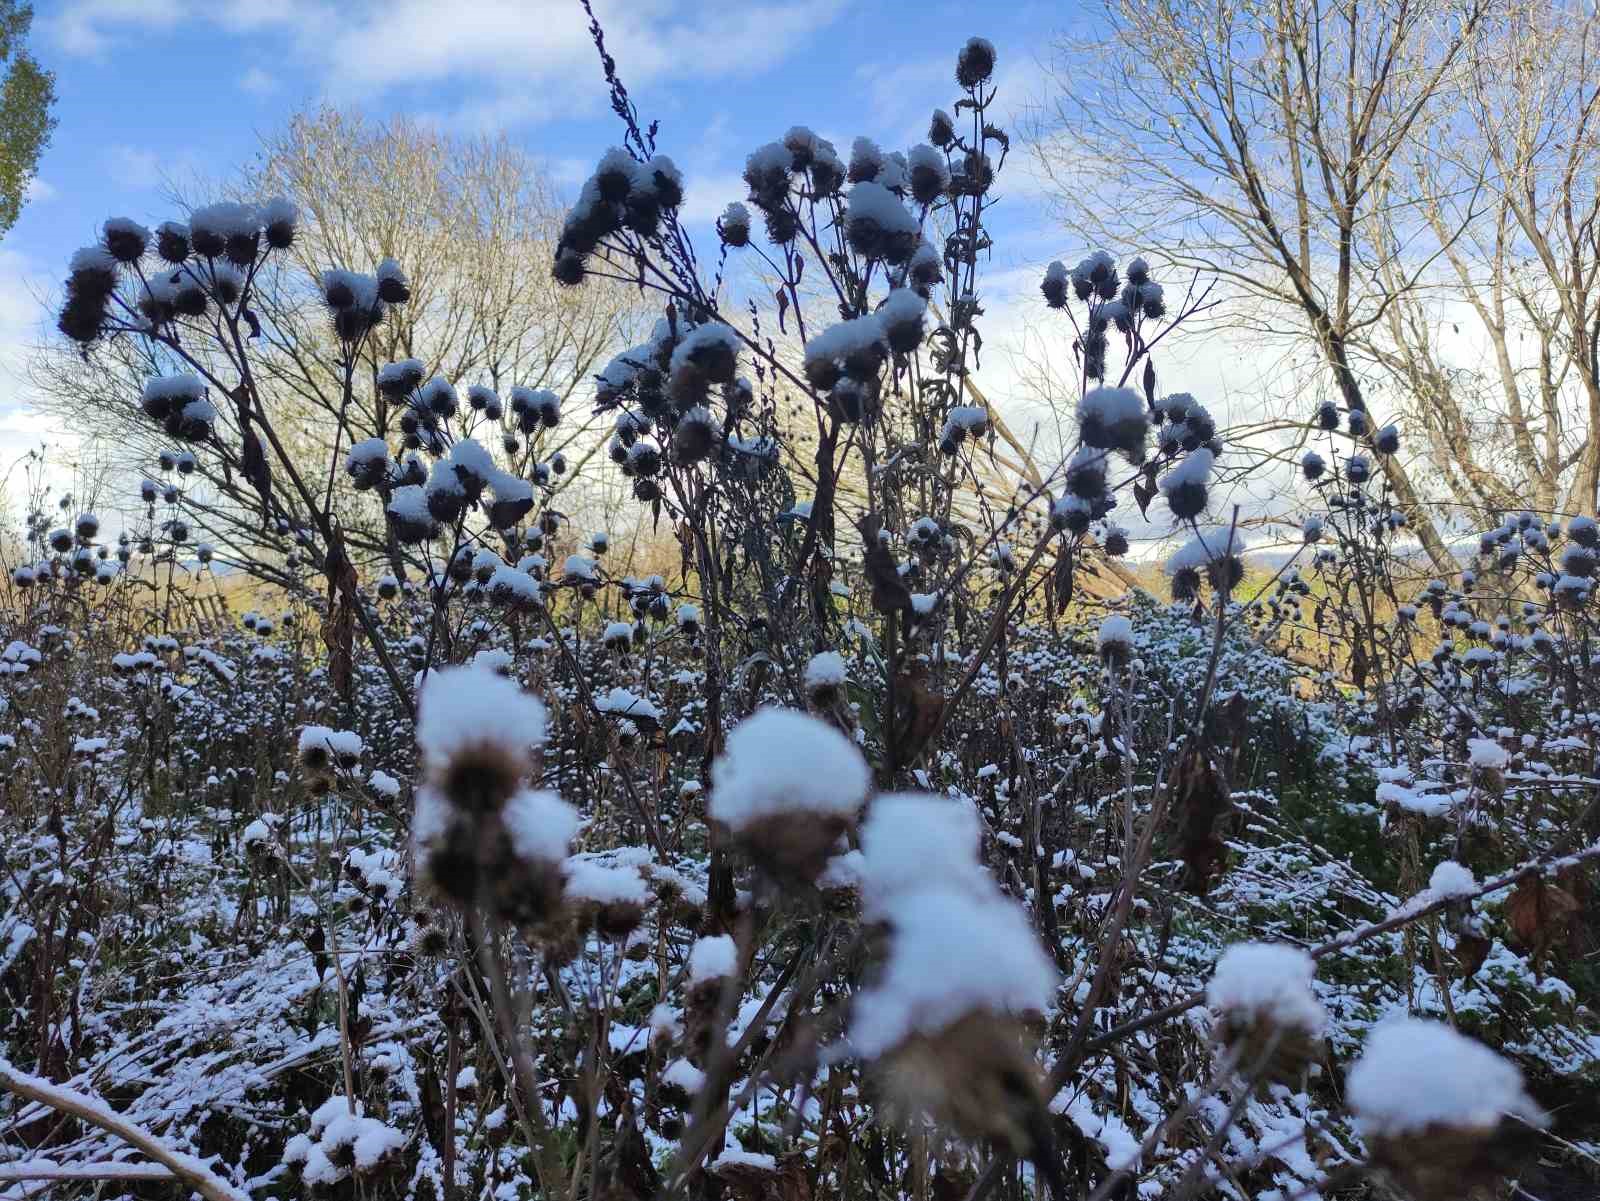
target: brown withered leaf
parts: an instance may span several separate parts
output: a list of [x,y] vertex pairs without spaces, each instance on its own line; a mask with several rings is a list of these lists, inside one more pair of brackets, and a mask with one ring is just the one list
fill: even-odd
[[1069,552],[1058,557],[1052,575],[1053,601],[1057,610],[1064,611],[1071,601],[1074,593],[1075,584],[1074,567],[1074,558]]
[[272,476],[270,467],[258,436],[253,429],[247,426],[242,433],[240,469],[261,499],[264,523],[269,523],[271,519]]
[[1369,672],[1367,656],[1361,643],[1357,641],[1353,648],[1350,667],[1352,681],[1358,689],[1364,689]]
[[779,1201],[812,1201],[812,1192],[804,1156],[801,1152],[795,1152],[779,1160],[780,1173],[776,1186],[775,1194]]
[[601,1194],[608,1201],[640,1201],[655,1196],[660,1189],[661,1181],[636,1122],[630,1119],[620,1122],[613,1146],[602,1163]]
[[1579,864],[1557,871],[1555,882],[1571,895],[1577,904],[1577,911],[1568,924],[1568,934],[1565,951],[1571,957],[1588,957],[1595,952],[1600,933],[1595,921],[1589,919],[1594,913],[1594,887],[1591,882],[1589,864]]
[[1460,935],[1456,941],[1454,949],[1458,978],[1465,980],[1472,978],[1482,966],[1492,948],[1492,940],[1480,934],[1470,933]]
[[334,529],[325,560],[325,570],[329,583],[327,614],[323,622],[322,636],[329,653],[329,676],[341,698],[349,701],[353,686],[353,644],[357,598],[357,579],[355,570],[345,550],[341,531]]
[[915,763],[938,729],[943,716],[945,701],[944,695],[930,688],[928,666],[921,662],[914,662],[895,679],[897,707],[896,730],[897,761],[903,766]]
[[1211,707],[1206,716],[1206,741],[1212,746],[1229,748],[1236,751],[1242,746],[1248,734],[1248,705],[1243,691],[1235,691],[1226,698]]
[[1579,908],[1578,903],[1571,893],[1536,874],[1524,878],[1511,893],[1505,905],[1505,914],[1515,941],[1528,955],[1537,979],[1542,977],[1542,966],[1545,955],[1554,943],[1564,937],[1573,913]]
[[1191,744],[1183,753],[1175,770],[1173,788],[1179,856],[1185,864],[1182,887],[1193,895],[1204,895],[1225,868],[1227,859],[1226,846],[1215,830],[1217,823],[1231,808],[1225,787],[1203,747]]
[[1158,492],[1155,475],[1155,464],[1147,465],[1140,477],[1133,482],[1132,492],[1135,500],[1139,507],[1141,515],[1147,517],[1148,506]]
[[894,557],[880,539],[882,520],[878,514],[867,514],[858,524],[864,546],[864,570],[872,589],[872,605],[876,611],[887,614],[899,611],[908,611],[911,607],[911,594],[901,578]]

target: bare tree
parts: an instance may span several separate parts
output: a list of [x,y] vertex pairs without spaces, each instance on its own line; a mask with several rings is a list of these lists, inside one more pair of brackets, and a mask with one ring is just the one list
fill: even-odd
[[[302,210],[302,222],[290,253],[268,263],[253,284],[260,388],[294,455],[316,464],[315,478],[341,478],[328,468],[356,441],[395,435],[400,412],[375,386],[345,388],[338,345],[316,280],[332,264],[370,270],[388,258],[400,262],[411,294],[363,344],[359,372],[371,384],[381,366],[395,359],[424,356],[426,370],[460,383],[550,389],[566,400],[587,381],[637,322],[637,302],[625,291],[579,294],[555,286],[547,267],[560,226],[561,205],[534,159],[502,138],[455,138],[402,119],[380,124],[353,113],[326,108],[297,116],[262,143],[260,160],[229,189],[243,201],[289,195]],[[82,357],[55,342],[39,350],[32,373],[44,405],[77,431],[115,448],[115,465],[134,476],[156,474],[163,442],[139,410],[138,395],[146,377],[171,368],[144,339],[115,339]],[[259,500],[239,465],[201,455],[184,498],[197,533],[216,542],[223,557],[265,577],[291,582],[284,564],[305,524],[291,507],[283,522],[263,528]],[[379,520],[340,487],[331,499],[357,556],[394,555]],[[599,443],[589,422],[564,423],[559,441],[539,448],[548,456],[559,450],[577,466]],[[531,447],[518,446],[512,459],[531,455]]]
[[[1361,338],[1361,352],[1393,375],[1404,410],[1426,436],[1430,463],[1456,496],[1481,515],[1531,505],[1542,511],[1593,512],[1600,480],[1600,389],[1594,342],[1600,326],[1600,234],[1594,177],[1600,140],[1600,82],[1593,71],[1598,24],[1594,12],[1570,6],[1519,2],[1497,11],[1468,50],[1461,102],[1422,125],[1414,145],[1397,165],[1380,237],[1391,250],[1382,263],[1387,286],[1399,287],[1395,266],[1421,215],[1442,256],[1438,278],[1405,292]],[[1442,346],[1465,325],[1483,350],[1478,362],[1467,361]]]
[[[1106,0],[1102,37],[1060,42],[1054,60],[1055,93],[1033,132],[1038,161],[1060,189],[1062,219],[1085,237],[1113,247],[1156,246],[1155,230],[1182,227],[1182,236],[1157,255],[1180,267],[1214,273],[1230,284],[1240,303],[1228,307],[1228,319],[1269,338],[1288,338],[1310,349],[1349,409],[1366,412],[1356,345],[1431,266],[1437,253],[1407,245],[1400,256],[1373,228],[1399,228],[1387,182],[1425,112],[1464,87],[1468,52],[1490,6],[1488,0],[1279,0],[1257,5],[1166,0]],[[1441,571],[1451,566],[1450,554],[1397,456],[1381,456],[1385,476],[1432,560]]]

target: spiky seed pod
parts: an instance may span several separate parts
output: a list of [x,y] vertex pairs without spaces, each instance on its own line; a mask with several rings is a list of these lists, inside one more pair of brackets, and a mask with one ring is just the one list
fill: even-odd
[[949,147],[956,139],[954,124],[950,115],[944,109],[935,109],[931,116],[927,141],[941,149]]
[[581,284],[586,273],[584,258],[571,248],[558,251],[553,266],[553,278],[561,285],[570,287]]
[[211,436],[217,410],[206,400],[191,400],[169,413],[163,423],[163,428],[168,436],[184,441],[195,442],[205,441]]
[[465,496],[461,491],[447,488],[435,488],[430,485],[427,495],[427,508],[434,521],[444,525],[452,524],[461,514],[465,506]]
[[57,328],[63,335],[83,346],[88,346],[97,340],[103,330],[107,315],[105,301],[70,295],[58,313]]
[[278,250],[288,249],[293,244],[297,230],[298,212],[294,205],[285,198],[280,197],[269,202],[263,208],[261,214],[266,242],[271,249]]
[[1170,509],[1174,517],[1179,520],[1192,520],[1204,512],[1208,502],[1209,495],[1207,486],[1203,483],[1195,481],[1184,481],[1167,491],[1166,498]]
[[682,204],[684,196],[681,173],[669,156],[659,154],[652,157],[645,165],[645,171],[652,189],[661,207],[665,209],[676,209]]
[[1207,999],[1214,1015],[1213,1033],[1219,1043],[1234,1053],[1237,1072],[1242,1076],[1259,1075],[1262,1090],[1273,1084],[1293,1084],[1322,1052],[1326,1014],[1310,990],[1315,965],[1301,949],[1279,944],[1243,943],[1230,946],[1219,961],[1216,972],[1207,989]]
[[190,236],[188,226],[178,222],[168,221],[158,226],[156,233],[156,252],[163,261],[173,265],[180,265],[188,259],[191,251]]
[[232,305],[239,301],[243,293],[244,281],[237,271],[223,263],[212,263],[211,268],[211,291],[218,303],[224,306]]
[[224,255],[231,264],[241,268],[252,266],[260,251],[261,233],[259,229],[237,229],[228,234],[224,243]]
[[634,474],[643,479],[651,478],[659,473],[661,466],[661,457],[659,449],[651,443],[641,442],[630,448],[628,458]]
[[966,1015],[934,1035],[914,1034],[877,1063],[875,1071],[893,1110],[909,1116],[925,1113],[969,1138],[992,1138],[1016,1156],[1053,1163],[1053,1139],[1038,1065],[1028,1048],[1033,1040],[1018,1018],[979,1012]]
[[718,430],[710,411],[701,406],[696,406],[683,415],[675,427],[671,442],[674,461],[681,466],[702,461],[710,455],[715,448]]
[[117,287],[119,261],[104,247],[96,245],[82,248],[71,257],[67,284],[68,296],[90,302],[106,302]]
[[1086,447],[1075,456],[1068,469],[1065,480],[1066,486],[1073,495],[1092,501],[1104,495],[1107,486],[1106,457],[1105,452]]
[[178,315],[192,318],[204,316],[209,306],[209,298],[204,288],[199,281],[187,272],[173,276],[173,289],[172,302],[174,310]]
[[995,51],[993,45],[986,39],[975,37],[966,42],[959,53],[956,71],[956,80],[963,89],[971,90],[991,78],[995,65]]
[[799,224],[797,216],[787,208],[764,210],[764,222],[769,241],[776,245],[785,245],[793,241],[799,232]]
[[125,218],[112,218],[105,222],[103,228],[103,239],[106,250],[120,263],[129,264],[137,262],[147,251],[151,236],[150,231],[137,223]]
[[828,392],[829,411],[839,420],[850,423],[858,423],[871,418],[875,413],[877,405],[877,379],[862,381],[848,377],[841,377]]
[[741,248],[749,244],[751,214],[746,206],[737,202],[729,204],[717,224],[717,231],[725,245],[735,248]]
[[1054,261],[1049,264],[1041,285],[1041,291],[1048,307],[1058,309],[1067,308],[1068,300],[1069,275],[1063,263]]
[[1201,579],[1199,570],[1192,567],[1185,567],[1173,573],[1170,589],[1173,601],[1185,601],[1192,600],[1198,595]]
[[381,308],[359,306],[348,309],[339,310],[333,314],[333,327],[336,335],[341,341],[349,343],[358,341],[381,323],[383,314]]

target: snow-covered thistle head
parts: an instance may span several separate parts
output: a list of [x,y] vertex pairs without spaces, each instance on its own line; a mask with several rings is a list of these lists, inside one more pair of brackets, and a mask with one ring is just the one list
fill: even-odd
[[[1202,574],[1215,590],[1225,595],[1230,594],[1244,576],[1243,537],[1236,529],[1224,528],[1202,531],[1171,555],[1166,564],[1167,574],[1173,578],[1172,593],[1175,600],[1191,598]],[[1180,580],[1192,580],[1193,585],[1180,589]]]
[[407,303],[411,296],[411,288],[407,276],[398,262],[391,257],[381,261],[375,269],[378,299],[384,303],[391,305],[399,305]]
[[1120,452],[1134,465],[1140,465],[1145,458],[1149,424],[1148,412],[1143,398],[1133,389],[1121,387],[1099,387],[1086,392],[1080,401],[1078,411],[1081,438],[1087,446]]
[[129,264],[135,263],[145,255],[150,243],[151,235],[149,230],[128,218],[110,218],[103,225],[103,243],[109,254],[120,263]]
[[829,710],[842,699],[848,676],[847,669],[843,656],[833,650],[816,654],[809,660],[803,673],[802,682],[809,702],[818,712]]
[[276,197],[261,207],[260,215],[265,239],[269,247],[275,250],[287,249],[293,244],[297,230],[299,217],[297,207],[285,197]]
[[1441,1022],[1400,1018],[1374,1028],[1360,1058],[1347,1076],[1347,1098],[1372,1159],[1406,1194],[1420,1201],[1453,1201],[1491,1193],[1536,1147],[1531,1135],[1547,1123],[1547,1117],[1527,1093],[1516,1065]]
[[1068,303],[1069,274],[1065,266],[1061,261],[1052,261],[1046,269],[1041,286],[1041,291],[1048,306],[1052,308],[1065,308]]
[[183,264],[189,257],[191,250],[190,231],[187,224],[173,221],[164,221],[157,228],[155,238],[157,255],[165,262],[174,266]]
[[623,855],[601,853],[597,855],[580,855],[569,858],[563,865],[563,898],[583,926],[594,929],[601,937],[614,940],[625,939],[638,927],[653,896],[636,864]]
[[860,751],[839,731],[814,717],[792,710],[766,707],[739,724],[728,737],[724,751],[713,764],[708,816],[726,826],[759,867],[777,879],[804,882],[815,880],[837,838],[852,826],[870,785],[870,774]]
[[412,828],[414,862],[423,881],[445,899],[460,906],[483,905],[499,919],[531,933],[545,928],[562,911],[563,865],[579,823],[577,812],[551,791],[528,789],[517,790],[495,811],[477,813],[461,809],[429,784],[418,789]]
[[379,296],[378,282],[373,276],[341,269],[323,271],[320,281],[323,298],[330,315],[336,336],[345,343],[358,341],[383,321],[384,305]]
[[502,806],[533,770],[535,750],[545,742],[545,708],[540,700],[522,691],[517,684],[479,665],[445,669],[429,674],[419,696],[417,743],[424,760],[426,780],[450,805],[475,813]]
[[1226,948],[1206,989],[1207,1002],[1214,1015],[1216,1039],[1236,1054],[1236,1070],[1243,1075],[1261,1072],[1264,1080],[1289,1083],[1318,1053],[1327,1016],[1311,989],[1316,964],[1303,950],[1283,944],[1239,943]]
[[956,74],[957,83],[964,89],[971,90],[989,79],[993,72],[996,60],[995,49],[991,42],[981,37],[972,37],[964,44],[958,55]]
[[361,737],[352,732],[336,730],[323,725],[309,725],[302,728],[298,743],[298,756],[302,767],[309,775],[331,777],[337,773],[353,771],[359,764],[363,748]]
[[751,219],[748,208],[743,203],[733,202],[728,205],[717,224],[718,234],[728,247],[741,248],[747,245],[750,237]]
[[1191,521],[1205,512],[1209,499],[1209,485],[1215,457],[1209,449],[1201,447],[1191,451],[1160,479],[1159,486],[1174,517],[1180,521]]
[[972,1137],[995,1137],[1019,1154],[1036,1155],[1049,1148],[1037,1066],[1024,1020],[1049,1009],[1059,978],[1020,906],[1002,895],[977,859],[980,824],[976,813],[964,803],[928,794],[895,794],[875,798],[862,829],[861,889],[864,916],[887,927],[887,951],[876,977],[856,998],[848,1038],[860,1055],[871,1060],[893,1106],[907,1115],[930,1114]]
[[1111,614],[1103,619],[1097,633],[1096,646],[1100,658],[1110,666],[1117,667],[1125,666],[1131,657],[1133,642],[1133,631],[1131,622],[1125,615]]
[[852,248],[866,259],[881,259],[893,265],[906,263],[916,249],[920,236],[915,219],[896,195],[876,181],[864,181],[851,186],[845,220],[847,237]]

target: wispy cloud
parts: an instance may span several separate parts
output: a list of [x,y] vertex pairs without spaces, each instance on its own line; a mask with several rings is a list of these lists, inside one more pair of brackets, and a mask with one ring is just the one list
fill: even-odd
[[260,96],[269,95],[279,90],[280,84],[276,76],[258,66],[252,66],[240,78],[238,88],[250,94]]
[[40,14],[39,30],[46,38],[68,54],[99,57],[113,49],[119,41],[133,31],[170,28],[189,15],[190,6],[186,0],[65,0],[50,11]]
[[158,187],[162,181],[163,165],[158,155],[153,150],[129,145],[118,145],[105,152],[105,164],[108,174],[123,189],[145,191]]
[[[601,95],[592,85],[597,63],[587,29],[569,0],[476,0],[468,4],[447,4],[437,0],[244,0],[225,6],[198,0],[66,0],[42,28],[68,54],[98,56],[129,44],[150,28],[169,28],[183,22],[235,34],[278,37],[332,99],[368,101],[391,90],[431,83],[450,85],[459,94],[443,117],[455,124],[484,128],[536,123],[594,108]],[[595,7],[605,29],[608,49],[623,63],[631,87],[687,75],[709,79],[758,73],[802,49],[809,38],[837,18],[844,0],[769,0],[732,7],[704,5],[696,0],[597,0]],[[240,82],[245,89],[264,81],[252,69]]]

